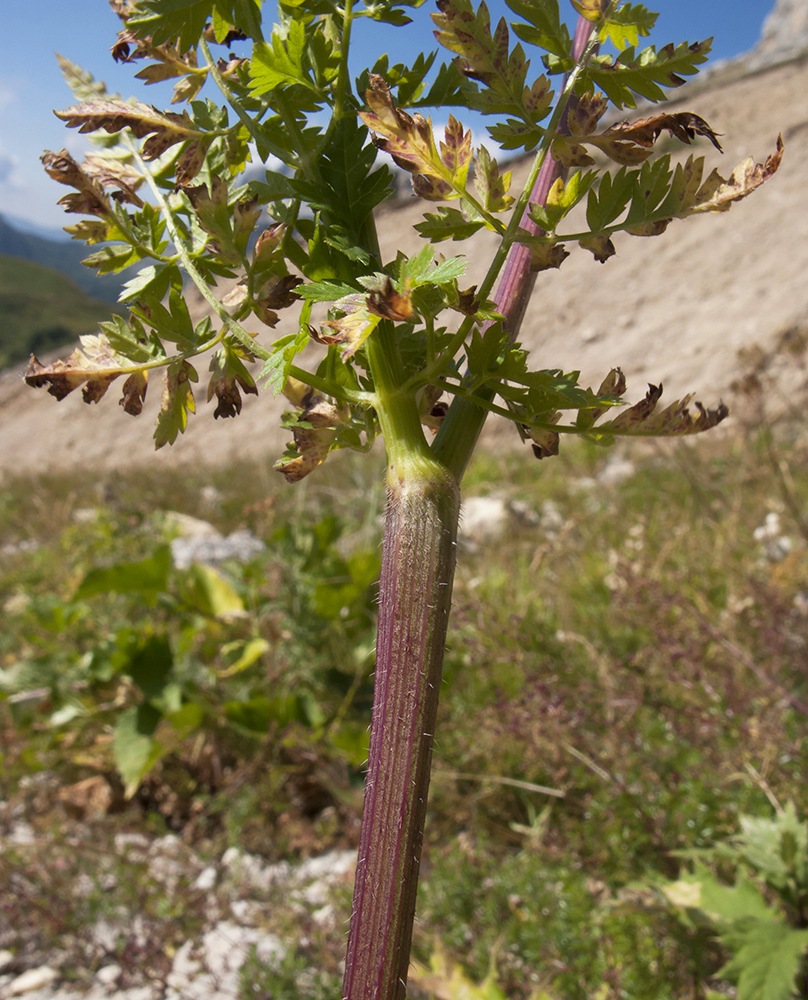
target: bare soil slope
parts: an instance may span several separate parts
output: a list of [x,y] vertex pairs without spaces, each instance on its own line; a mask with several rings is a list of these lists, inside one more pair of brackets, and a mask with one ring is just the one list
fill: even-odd
[[[705,148],[709,169],[716,164],[725,176],[748,154],[761,161],[774,150],[778,131],[787,143],[780,174],[725,215],[674,223],[662,237],[649,240],[622,236],[617,243],[617,256],[603,266],[577,247],[560,271],[541,273],[521,336],[540,366],[582,370],[583,380],[596,386],[611,366],[620,365],[628,375],[630,400],[643,396],[648,381],[663,382],[667,401],[693,390],[706,405],[732,401],[731,384],[739,373],[738,349],[758,344],[770,348],[789,327],[808,327],[808,66],[804,58],[752,75],[725,74],[680,93],[672,107],[696,111],[724,135],[725,157]],[[0,474],[75,468],[84,471],[181,462],[217,464],[240,456],[269,460],[281,452],[286,434],[277,426],[282,403],[267,396],[248,397],[238,420],[212,420],[212,405],[205,404],[204,371],[200,371],[196,416],[173,448],[154,452],[151,436],[153,419],[159,405],[160,385],[152,385],[143,415],[132,419],[118,407],[115,384],[99,405],[85,405],[77,392],[61,402],[21,384],[18,371],[0,374]],[[421,241],[411,227],[420,217],[423,205],[414,199],[387,208],[379,219],[385,256],[415,251]],[[444,253],[469,255],[469,284],[481,278],[491,254],[491,242],[484,237],[472,244],[442,244]],[[781,375],[786,391],[795,373],[784,360]],[[264,344],[285,331],[262,334]]]

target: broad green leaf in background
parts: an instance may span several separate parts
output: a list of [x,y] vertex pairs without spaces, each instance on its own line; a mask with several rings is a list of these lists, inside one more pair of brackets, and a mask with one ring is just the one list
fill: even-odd
[[153,555],[141,561],[122,563],[107,567],[96,568],[87,573],[75,592],[74,599],[81,600],[105,593],[139,593],[148,599],[166,591],[172,563],[170,547],[162,544],[155,551]]
[[180,591],[185,602],[195,610],[208,617],[228,620],[246,615],[244,603],[228,581],[214,568],[201,564],[192,564],[180,577]]
[[153,737],[162,716],[158,709],[149,704],[143,704],[126,709],[120,716],[114,730],[112,743],[115,762],[124,782],[126,798],[130,798],[136,791],[142,779],[160,758],[165,749]]
[[722,936],[722,941],[732,947],[736,954],[718,973],[738,984],[737,1000],[788,1000],[795,995],[795,978],[801,967],[808,945],[808,929],[794,929],[787,925],[758,920],[752,922],[740,932]]

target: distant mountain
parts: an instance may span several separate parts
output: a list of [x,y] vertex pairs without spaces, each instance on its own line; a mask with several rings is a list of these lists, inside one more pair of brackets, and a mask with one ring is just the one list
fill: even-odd
[[31,231],[23,231],[10,224],[6,217],[0,216],[0,254],[33,262],[52,268],[71,279],[73,283],[94,299],[113,303],[117,301],[124,279],[114,275],[98,277],[95,272],[80,263],[91,252],[83,243],[46,238]]
[[108,320],[114,311],[122,311],[122,307],[90,297],[65,275],[50,267],[17,257],[0,255],[0,369],[26,362],[31,353],[43,354],[74,342],[79,335],[94,332],[99,321]]

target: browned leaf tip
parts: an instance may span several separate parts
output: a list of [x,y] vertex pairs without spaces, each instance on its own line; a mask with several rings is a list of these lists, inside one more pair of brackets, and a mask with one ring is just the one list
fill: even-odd
[[384,287],[370,292],[367,298],[367,308],[371,314],[397,322],[405,322],[412,318],[414,313],[410,296],[399,293],[394,287],[391,280],[387,278]]
[[105,335],[90,335],[81,337],[81,345],[74,350],[66,360],[58,360],[49,365],[43,365],[33,354],[23,375],[24,383],[35,388],[47,387],[49,393],[60,401],[77,388],[83,385],[82,396],[86,403],[98,402],[104,395],[109,385],[121,375],[127,376],[120,404],[129,415],[137,415],[141,412],[147,386],[147,373],[114,351]]
[[604,263],[616,254],[614,244],[607,234],[600,234],[582,238],[578,242],[582,248],[590,251],[598,262]]
[[80,386],[84,386],[82,393],[84,401],[88,403],[97,402],[102,398],[111,382],[124,372],[122,368],[104,370],[101,365],[95,366],[91,361],[80,349],[76,349],[66,361],[58,360],[50,365],[44,365],[32,354],[23,376],[25,383],[32,387],[38,388],[47,386],[50,394],[60,401]]
[[129,376],[124,384],[122,395],[119,403],[129,415],[138,416],[142,411],[148,385],[148,371],[138,371]]
[[77,163],[65,148],[58,152],[46,151],[40,159],[46,171],[50,177],[60,183],[76,188],[76,192],[65,195],[57,201],[67,212],[103,216],[111,215],[111,205],[104,192],[102,184],[89,175],[82,166]]
[[294,448],[296,454],[282,459],[274,467],[291,483],[300,481],[324,461],[341,426],[347,422],[349,415],[347,409],[336,405],[314,389],[290,377],[284,385],[283,394],[301,411],[297,416],[297,424],[293,426]]
[[[523,425],[524,432],[530,440],[532,444],[532,450],[535,457],[540,460],[558,455],[559,449],[560,437],[558,433],[547,429],[532,428],[527,425]],[[559,414],[553,414],[553,421],[558,419]]]
[[699,433],[716,426],[728,416],[729,409],[721,402],[715,410],[706,409],[699,401],[694,404],[697,412],[693,415],[688,408],[695,394],[690,394],[680,400],[674,402],[662,410],[657,411],[657,404],[662,394],[662,385],[656,386],[650,384],[645,398],[624,410],[612,420],[598,426],[597,431],[660,436],[678,436]]
[[691,112],[677,112],[657,115],[631,122],[620,122],[613,125],[603,133],[602,137],[616,138],[630,141],[644,147],[652,147],[662,132],[666,131],[688,145],[697,136],[706,137],[719,152],[723,151],[718,139],[718,135],[703,118]]
[[775,153],[769,155],[763,164],[756,163],[751,156],[737,166],[728,181],[724,179],[715,169],[700,188],[696,196],[695,202],[690,210],[690,214],[728,210],[733,202],[741,200],[772,177],[780,167],[784,150],[783,136],[778,136]]
[[70,127],[77,127],[81,133],[103,130],[113,135],[128,127],[137,138],[149,136],[142,148],[144,158],[150,160],[156,158],[172,145],[198,135],[187,113],[162,113],[152,106],[140,102],[130,103],[114,99],[99,99],[79,104],[54,113]]

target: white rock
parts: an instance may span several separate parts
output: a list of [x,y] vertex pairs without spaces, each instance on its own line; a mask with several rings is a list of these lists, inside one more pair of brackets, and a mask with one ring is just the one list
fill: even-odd
[[600,485],[612,486],[621,483],[632,476],[636,472],[634,463],[626,459],[616,458],[612,458],[607,463],[601,472],[597,475],[597,480]]
[[167,511],[164,516],[164,523],[165,529],[176,536],[186,538],[197,538],[201,537],[216,538],[222,537],[220,532],[209,522],[177,511]]
[[332,929],[335,925],[336,915],[336,911],[332,903],[328,903],[312,913],[312,921],[319,927],[326,929]]
[[242,852],[237,848],[233,847],[228,849],[222,857],[222,865],[228,872],[232,878],[247,885],[252,889],[259,891],[266,891],[278,882],[283,880],[284,874],[292,871],[291,866],[286,863],[270,866],[265,865],[261,859],[253,855]]
[[23,822],[17,822],[12,827],[7,839],[11,843],[19,845],[27,845],[33,843],[35,839],[35,832],[32,826]]
[[126,856],[127,860],[134,862],[142,861],[146,858],[151,842],[148,837],[140,833],[132,832],[134,833],[119,833],[115,835],[114,840],[115,849],[119,855]]
[[107,985],[115,983],[120,977],[122,973],[122,968],[118,965],[113,963],[109,965],[104,966],[98,970],[95,977],[98,982],[103,985]]
[[14,959],[14,955],[11,951],[3,949],[4,950],[0,950],[0,973],[9,966]]
[[351,850],[335,851],[308,859],[301,864],[295,873],[295,881],[300,882],[311,881],[317,879],[327,879],[331,881],[335,881],[352,872],[356,864],[356,852]]
[[41,966],[27,971],[14,978],[6,990],[7,997],[18,996],[46,987],[58,978],[59,972],[47,966]]
[[217,879],[217,869],[213,866],[208,866],[200,872],[193,884],[193,889],[205,892],[212,890],[215,887]]
[[462,504],[459,533],[462,540],[477,544],[494,540],[502,536],[507,529],[509,518],[508,505],[502,497],[490,496],[468,497]]
[[165,1000],[233,1000],[239,993],[239,972],[253,946],[259,959],[266,962],[281,960],[287,950],[278,937],[223,920],[204,935],[200,944],[195,946],[188,941],[177,953],[167,983],[169,987]]

